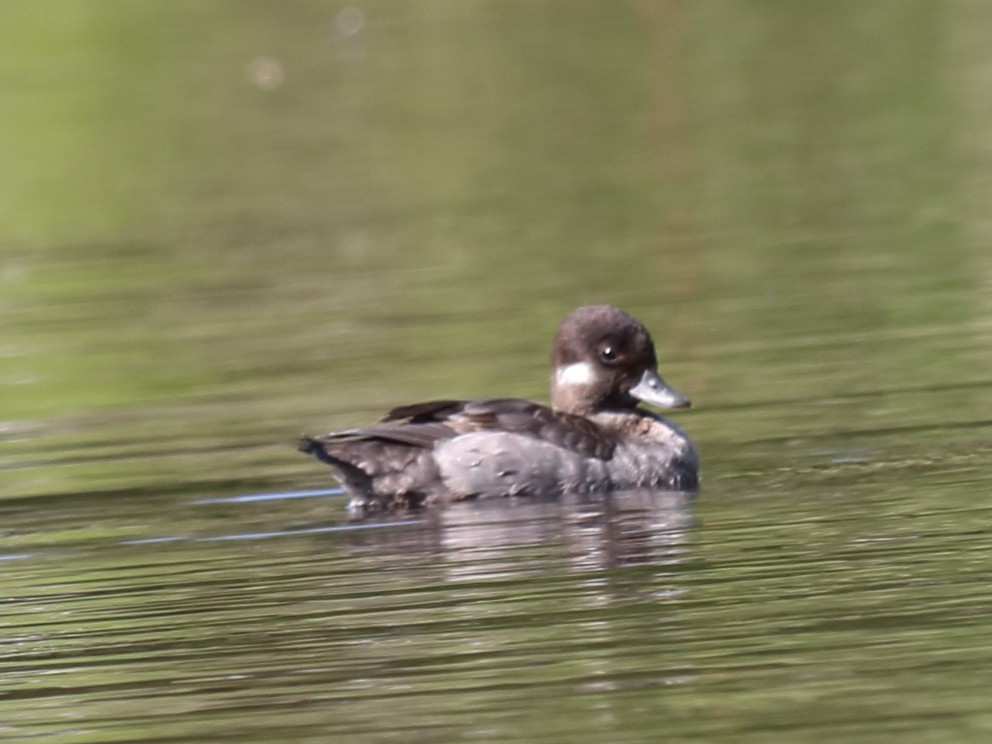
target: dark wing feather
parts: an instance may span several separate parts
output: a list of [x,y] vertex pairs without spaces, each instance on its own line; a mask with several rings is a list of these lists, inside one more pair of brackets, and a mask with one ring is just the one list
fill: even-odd
[[615,436],[584,417],[559,412],[528,400],[513,398],[496,398],[470,401],[437,400],[395,408],[386,415],[380,423],[367,427],[337,432],[314,438],[317,442],[325,443],[349,441],[374,440],[399,443],[426,448],[433,447],[438,441],[462,434],[480,431],[505,431],[534,437],[590,457],[605,459],[611,457],[617,442]]
[[466,405],[466,401],[452,400],[435,400],[397,407],[388,412],[381,422],[387,422],[407,420],[411,423],[423,423],[433,421],[442,421],[450,415],[459,411]]
[[405,423],[384,423],[362,428],[347,430],[314,437],[316,441],[324,443],[336,442],[370,440],[378,440],[395,442],[420,447],[431,448],[437,441],[455,436],[457,432],[452,428],[440,423],[413,424]]
[[583,417],[555,411],[548,407],[524,399],[501,398],[466,402],[460,413],[447,423],[458,431],[499,430],[528,435],[579,453],[585,456],[605,459],[611,456],[617,444],[616,436]]

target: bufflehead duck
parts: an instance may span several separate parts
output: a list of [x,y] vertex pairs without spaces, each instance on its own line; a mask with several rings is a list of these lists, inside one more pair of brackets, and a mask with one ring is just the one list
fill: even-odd
[[299,439],[299,449],[330,465],[351,499],[351,508],[365,511],[487,497],[654,488],[691,491],[698,487],[698,458],[692,442],[678,426],[658,415],[637,407],[639,401],[666,408],[686,408],[691,401],[671,388],[659,377],[653,340],[643,324],[614,306],[596,305],[577,308],[559,326],[552,349],[551,407],[518,398],[498,398],[466,401],[438,400],[394,408],[376,425]]

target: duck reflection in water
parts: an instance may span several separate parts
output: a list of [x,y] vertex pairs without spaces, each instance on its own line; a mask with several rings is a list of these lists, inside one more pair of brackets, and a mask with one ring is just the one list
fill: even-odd
[[[362,529],[348,535],[349,546],[375,565],[381,562],[384,568],[413,564],[442,583],[524,577],[559,573],[563,567],[575,572],[594,574],[623,566],[654,565],[677,572],[689,549],[688,537],[693,523],[691,493],[638,490],[598,494],[569,494],[565,496],[467,502],[455,504],[444,510],[430,510],[412,524],[407,517],[386,517],[379,529]],[[670,585],[663,592],[675,592]]]

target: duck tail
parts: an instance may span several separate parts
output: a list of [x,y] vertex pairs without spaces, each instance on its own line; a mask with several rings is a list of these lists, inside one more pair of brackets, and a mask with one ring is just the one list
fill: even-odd
[[333,456],[329,453],[324,445],[319,439],[305,435],[301,435],[297,441],[297,449],[301,452],[313,456],[317,459],[329,465],[339,467],[353,467],[347,462]]
[[317,453],[323,449],[318,441],[311,437],[304,434],[299,437],[297,441],[297,450],[306,454],[317,455]]
[[350,494],[355,501],[365,502],[375,499],[373,489],[372,478],[358,466],[332,454],[327,449],[326,444],[319,439],[303,434],[297,441],[297,447],[299,451],[312,456],[330,466],[334,469],[336,477],[340,481],[346,492]]

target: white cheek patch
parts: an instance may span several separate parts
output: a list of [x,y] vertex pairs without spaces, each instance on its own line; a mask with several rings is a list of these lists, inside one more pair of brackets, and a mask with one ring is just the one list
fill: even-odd
[[578,362],[559,368],[556,372],[556,382],[559,386],[580,385],[588,385],[593,383],[596,377],[596,373],[592,365],[587,362]]

